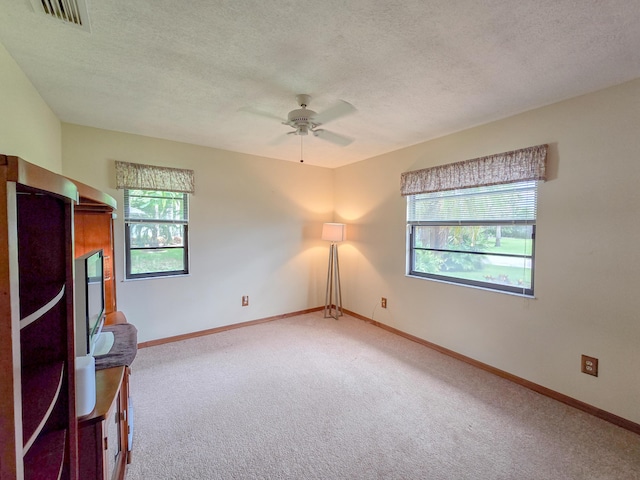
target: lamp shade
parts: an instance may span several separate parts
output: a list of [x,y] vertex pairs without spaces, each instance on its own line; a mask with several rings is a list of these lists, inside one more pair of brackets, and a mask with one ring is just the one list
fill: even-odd
[[346,225],[341,223],[324,223],[322,233],[322,240],[334,242],[340,242],[346,240]]

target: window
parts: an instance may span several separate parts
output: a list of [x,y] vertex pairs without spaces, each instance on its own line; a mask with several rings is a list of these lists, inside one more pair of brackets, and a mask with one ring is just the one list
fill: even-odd
[[126,278],[130,279],[184,274],[188,274],[188,194],[183,192],[175,192],[152,190],[124,189],[124,208],[126,263]]
[[116,187],[124,190],[124,207],[126,274],[127,279],[180,275],[189,274],[188,238],[189,208],[189,194],[195,194],[195,179],[193,170],[182,169],[116,161]]
[[407,218],[410,238],[409,271],[412,275],[518,293],[532,295],[533,289],[537,187],[536,180],[509,184],[421,194],[408,196]]
[[441,166],[403,173],[401,192],[407,199],[408,255],[408,274],[416,276],[533,296],[538,183],[545,180],[547,144],[527,148]]

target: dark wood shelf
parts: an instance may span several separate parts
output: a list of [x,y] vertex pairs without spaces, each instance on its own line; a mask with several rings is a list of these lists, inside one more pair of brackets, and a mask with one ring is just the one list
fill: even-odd
[[63,469],[65,453],[66,433],[65,429],[48,433],[39,438],[24,459],[25,473],[24,480],[45,480],[60,479]]
[[74,205],[79,199],[77,186],[63,176],[14,156],[0,155],[0,232],[7,241],[0,243],[0,263],[12,268],[0,268],[0,290],[5,298],[0,304],[0,376],[4,380],[0,402],[0,479],[50,479],[78,480],[78,430],[75,403],[73,260],[74,248]]
[[54,407],[60,393],[64,372],[64,362],[59,362],[26,369],[22,372],[22,405],[23,437],[24,451],[28,452],[47,421]]
[[35,285],[28,287],[30,291],[37,292],[36,299],[32,302],[28,311],[21,311],[20,329],[25,328],[30,324],[43,316],[57,305],[60,301],[64,299],[65,285],[46,283],[47,284]]

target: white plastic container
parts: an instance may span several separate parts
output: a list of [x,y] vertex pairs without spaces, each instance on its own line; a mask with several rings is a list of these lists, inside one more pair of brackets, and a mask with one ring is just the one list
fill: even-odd
[[92,412],[95,407],[96,399],[95,358],[90,355],[80,357],[76,357],[75,362],[76,384],[76,411],[78,417],[84,416]]

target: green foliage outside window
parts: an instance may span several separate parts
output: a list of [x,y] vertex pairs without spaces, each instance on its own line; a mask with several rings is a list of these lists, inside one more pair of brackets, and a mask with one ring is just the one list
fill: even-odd
[[414,272],[446,277],[465,279],[473,282],[497,284],[522,288],[531,288],[531,273],[532,239],[533,227],[528,225],[512,226],[413,226],[414,267]]
[[125,191],[125,223],[127,246],[127,278],[181,274],[188,273],[188,198],[187,193],[130,189]]

